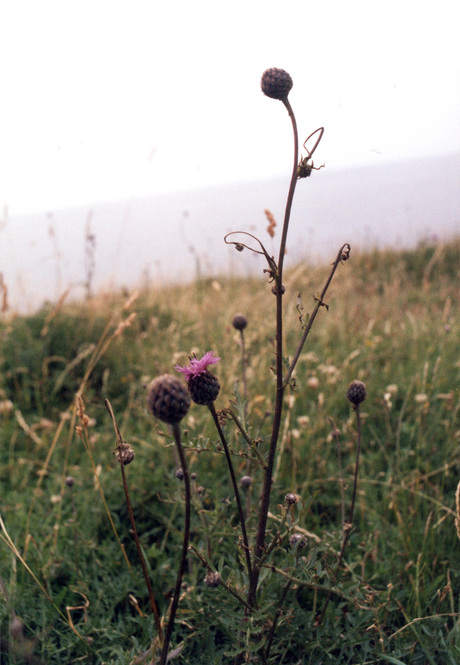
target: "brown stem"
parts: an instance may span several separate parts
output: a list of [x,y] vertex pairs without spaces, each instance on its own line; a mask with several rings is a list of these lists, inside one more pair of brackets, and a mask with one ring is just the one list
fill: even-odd
[[190,516],[191,500],[190,481],[187,464],[181,441],[181,437],[179,425],[177,424],[172,426],[173,433],[180,460],[182,470],[185,489],[185,519],[182,550],[173,599],[171,607],[162,650],[160,658],[159,665],[163,665],[167,662],[168,650],[171,637],[180,596],[183,574],[184,574],[190,535]]
[[163,633],[157,605],[153,592],[145,560],[139,538],[137,530],[129,492],[124,467],[122,455],[122,449],[124,442],[121,436],[110,402],[106,398],[105,405],[112,419],[116,435],[119,454],[119,460],[121,471],[123,485],[128,512],[131,524],[131,529],[140,561],[149,597],[150,603],[153,613],[160,644],[163,644]]
[[345,248],[350,246],[346,242],[340,249],[334,262],[330,273],[327,279],[319,298],[316,298],[316,304],[312,314],[308,321],[297,349],[291,362],[287,373],[284,379],[284,386],[288,385],[294,369],[299,358],[307,337],[311,329],[317,314],[321,306],[325,306],[324,298],[337,268],[342,259]]
[[252,572],[252,566],[249,545],[246,528],[245,517],[240,497],[237,481],[227,442],[224,434],[219,422],[213,401],[208,406],[210,412],[212,416],[221,441],[223,446],[231,478],[233,489],[235,495],[241,528],[247,569],[249,578],[251,578]]
[[283,312],[282,301],[284,288],[282,283],[284,259],[288,229],[293,198],[297,181],[298,151],[298,132],[294,113],[287,97],[283,102],[290,116],[294,135],[294,162],[286,206],[279,255],[278,268],[275,276],[276,314],[276,386],[275,409],[269,450],[262,493],[255,552],[255,561],[249,587],[248,602],[254,606],[256,602],[256,593],[260,569],[257,565],[257,560],[261,557],[264,547],[272,481],[274,463],[281,421],[284,390],[283,379]]

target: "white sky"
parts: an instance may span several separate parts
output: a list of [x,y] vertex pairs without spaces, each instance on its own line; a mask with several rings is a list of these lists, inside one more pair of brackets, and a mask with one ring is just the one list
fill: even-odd
[[0,0],[0,212],[7,208],[9,217],[26,212],[46,212],[73,205],[125,198],[291,172],[292,140],[289,119],[282,103],[262,96],[259,85],[261,73],[271,65],[287,69],[295,82],[290,95],[302,140],[321,124],[327,128],[314,160],[334,168],[458,151],[460,147],[460,3],[456,0],[385,0],[302,0],[235,0],[226,3],[215,0]]

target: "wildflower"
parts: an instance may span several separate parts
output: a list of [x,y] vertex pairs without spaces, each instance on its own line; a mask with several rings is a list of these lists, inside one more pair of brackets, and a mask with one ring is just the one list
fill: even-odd
[[187,381],[189,392],[192,399],[195,403],[202,405],[209,405],[214,402],[218,395],[220,390],[220,385],[218,379],[207,371],[207,367],[212,364],[216,364],[221,360],[212,351],[208,351],[201,359],[191,358],[188,366],[183,367],[176,365],[175,370],[184,374]]
[[208,365],[212,364],[216,364],[220,361],[220,357],[214,356],[214,352],[209,351],[200,359],[195,358],[191,358],[189,366],[182,367],[176,364],[175,370],[184,374],[187,381],[189,381],[191,377],[195,377],[202,374],[206,373]]

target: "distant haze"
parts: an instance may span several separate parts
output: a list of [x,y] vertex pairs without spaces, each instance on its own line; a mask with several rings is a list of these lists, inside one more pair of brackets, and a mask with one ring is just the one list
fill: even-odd
[[[90,259],[85,254],[85,235],[91,235],[95,265],[92,289],[158,285],[172,281],[190,280],[196,276],[217,276],[234,272],[240,275],[259,273],[266,267],[262,258],[245,251],[240,253],[223,242],[223,236],[231,231],[247,231],[257,236],[271,254],[276,255],[279,241],[289,180],[289,175],[284,179],[264,180],[127,201],[100,203],[87,207],[51,211],[45,214],[7,219],[0,223],[0,272],[7,287],[10,308],[23,312],[35,309],[46,299],[54,301],[69,287],[73,298],[82,297]],[[434,159],[358,168],[342,171],[325,168],[298,182],[288,238],[287,267],[299,261],[313,262],[332,259],[343,242],[350,242],[353,250],[377,247],[414,247],[422,240],[443,241],[460,234],[460,154],[452,154]],[[268,236],[264,209],[269,209],[278,221],[274,240]]]

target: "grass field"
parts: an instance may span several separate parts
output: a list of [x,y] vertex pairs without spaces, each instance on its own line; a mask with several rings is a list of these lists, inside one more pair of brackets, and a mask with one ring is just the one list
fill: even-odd
[[[412,251],[375,251],[350,258],[339,269],[295,369],[295,389],[286,393],[269,513],[269,535],[273,544],[261,576],[258,611],[248,615],[241,600],[247,586],[238,517],[225,458],[207,408],[194,404],[182,423],[183,439],[192,479],[191,543],[172,643],[178,663],[194,665],[233,663],[243,643],[248,662],[260,662],[266,640],[273,640],[267,662],[300,665],[377,663],[454,665],[460,661],[460,529],[456,491],[460,481],[458,290],[459,241],[443,244],[425,244]],[[125,469],[137,526],[160,616],[165,616],[175,583],[183,525],[183,482],[175,476],[178,465],[170,430],[146,409],[146,387],[153,378],[212,349],[222,360],[213,370],[222,385],[215,409],[231,407],[245,424],[254,447],[250,449],[232,420],[223,423],[238,478],[250,476],[253,483],[241,490],[252,547],[274,397],[274,298],[266,281],[217,278],[141,294],[101,294],[85,302],[48,306],[31,316],[4,316],[0,323],[0,599],[1,663],[87,664],[153,663],[156,630],[129,522],[119,466],[113,454],[116,434],[103,400],[109,399],[124,439],[134,447],[135,460]],[[302,333],[301,322],[311,310],[330,269],[298,265],[285,275],[285,355],[292,356]],[[357,442],[357,422],[345,393],[354,378],[366,383],[367,398],[361,407],[361,456],[354,522],[341,565],[337,570],[344,520],[350,508]],[[238,312],[248,319],[245,335],[247,402],[243,393],[241,336],[231,323]],[[212,567],[225,583],[214,588],[203,581]],[[286,510],[285,493],[296,493],[300,501]],[[307,536],[300,546],[289,546],[293,533]]]

